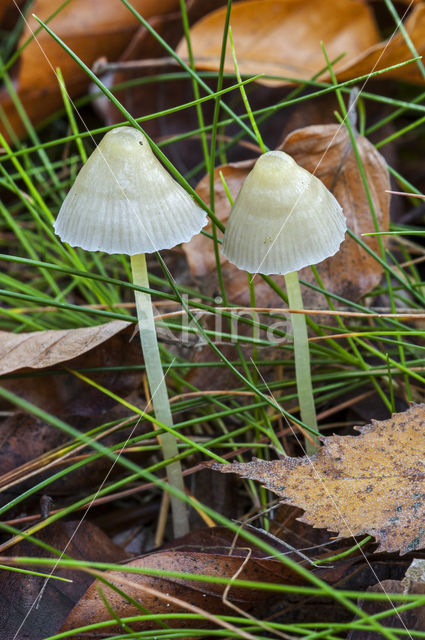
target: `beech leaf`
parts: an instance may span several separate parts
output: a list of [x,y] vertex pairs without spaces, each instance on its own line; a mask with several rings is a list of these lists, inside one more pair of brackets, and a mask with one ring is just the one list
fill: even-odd
[[[278,77],[274,79],[260,78],[256,82],[267,85],[282,86],[309,79],[326,66],[320,42],[324,42],[329,59],[336,60],[333,68],[340,82],[402,63],[412,59],[413,55],[406,38],[399,29],[395,29],[387,40],[381,41],[371,7],[362,0],[290,0],[248,0],[234,4],[232,11],[232,27],[239,67],[242,75],[254,75],[260,73]],[[218,70],[226,8],[221,8],[210,13],[196,23],[190,30],[191,43],[196,67],[200,69]],[[423,56],[425,48],[425,5],[421,2],[416,2],[404,23],[404,27],[419,56]],[[423,78],[420,67],[415,63],[394,68],[386,72],[385,77],[423,84]],[[233,72],[234,68],[229,45],[225,60],[224,71]],[[183,38],[176,51],[185,59],[188,55],[186,42]],[[331,81],[327,70],[319,77],[323,81]]]
[[211,468],[226,473],[236,473],[245,478],[256,480],[282,498],[282,502],[302,508],[305,512],[300,520],[317,528],[325,528],[343,537],[371,534],[379,544],[378,551],[407,553],[425,547],[425,404],[413,405],[405,412],[394,414],[391,418],[355,428],[360,432],[359,436],[331,436],[322,438],[323,445],[314,456],[267,461],[254,458],[252,462],[227,465],[212,463]]

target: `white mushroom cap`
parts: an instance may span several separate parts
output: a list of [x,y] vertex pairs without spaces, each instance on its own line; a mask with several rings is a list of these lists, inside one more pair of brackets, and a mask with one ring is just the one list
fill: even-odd
[[173,247],[182,242],[189,241],[193,235],[197,234],[207,222],[205,212],[197,206],[190,196],[170,175],[155,156],[145,136],[134,128],[126,126],[114,129],[107,133],[81,170],[63,203],[54,227],[56,232],[64,242],[87,250],[129,254],[148,253]]
[[320,180],[301,167],[288,155],[281,151],[272,151],[261,155],[245,180],[232,209],[225,231],[222,252],[233,264],[252,273],[277,274],[286,274],[320,262],[336,253],[345,235],[346,223],[341,206]]

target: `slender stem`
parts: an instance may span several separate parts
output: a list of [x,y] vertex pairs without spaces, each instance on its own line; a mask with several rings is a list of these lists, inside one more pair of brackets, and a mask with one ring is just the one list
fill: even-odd
[[[311,377],[310,358],[306,320],[304,314],[290,314],[293,332],[293,336],[297,390],[300,409],[301,421],[308,426],[317,430],[317,424]],[[303,303],[297,271],[285,275],[285,280],[288,298],[289,308],[296,309],[303,309]],[[315,448],[310,441],[306,440],[305,444],[307,453],[314,453]],[[319,445],[319,440],[314,438],[317,445]]]
[[[151,399],[157,420],[166,425],[172,427],[173,423],[171,410],[159,352],[151,299],[150,295],[146,293],[135,291],[136,306],[139,323],[139,332],[151,396]],[[174,535],[178,537],[185,535],[189,530],[188,516],[185,503],[171,494],[171,501]],[[148,288],[149,285],[145,254],[131,255],[131,264],[134,284]],[[180,461],[176,461],[166,466],[168,481],[170,485],[184,492],[184,486]],[[161,436],[161,444],[164,460],[176,457],[178,453],[177,443],[174,434],[164,432]]]

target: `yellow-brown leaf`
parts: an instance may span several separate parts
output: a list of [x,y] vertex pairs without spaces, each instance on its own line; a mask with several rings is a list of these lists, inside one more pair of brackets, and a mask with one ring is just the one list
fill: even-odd
[[322,438],[323,445],[313,457],[287,458],[269,462],[257,459],[249,463],[234,463],[230,465],[212,464],[212,468],[225,473],[236,473],[243,477],[256,480],[281,497],[283,502],[302,508],[305,512],[301,520],[315,527],[326,528],[344,537],[366,534],[374,536],[379,544],[379,551],[404,553],[425,547],[425,437],[425,405],[412,405],[409,410],[393,415],[389,420],[375,421],[368,425],[355,428],[360,432],[359,436],[334,436]]

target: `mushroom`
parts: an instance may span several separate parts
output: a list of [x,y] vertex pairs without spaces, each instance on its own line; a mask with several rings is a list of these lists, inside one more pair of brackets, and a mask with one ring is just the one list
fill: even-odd
[[[173,247],[182,242],[188,241],[206,225],[206,213],[194,203],[189,195],[169,174],[154,155],[148,141],[141,131],[126,125],[108,132],[80,171],[62,205],[54,227],[63,242],[92,251],[103,251],[110,254],[123,253],[131,256],[131,265],[134,284],[149,289],[148,275],[145,254]],[[135,296],[140,336],[148,380],[156,419],[166,426],[173,427],[172,415],[157,340],[151,298],[148,293],[136,291]],[[171,501],[175,537],[185,535],[189,530],[186,505],[173,495]],[[178,455],[177,443],[174,434],[167,432],[161,435],[161,443],[164,459],[172,458]],[[170,485],[184,491],[180,461],[175,461],[167,466],[167,475]]]
[[[281,151],[271,151],[261,155],[245,180],[232,209],[225,231],[222,252],[234,265],[251,273],[284,274],[290,309],[303,310],[302,299],[297,270],[318,263],[337,252],[346,232],[346,223],[341,206],[320,180],[301,167],[287,154]],[[304,424],[317,431],[317,425],[311,378],[309,349],[305,314],[291,314],[295,360],[296,379],[301,418]],[[308,451],[313,451],[306,441]]]

